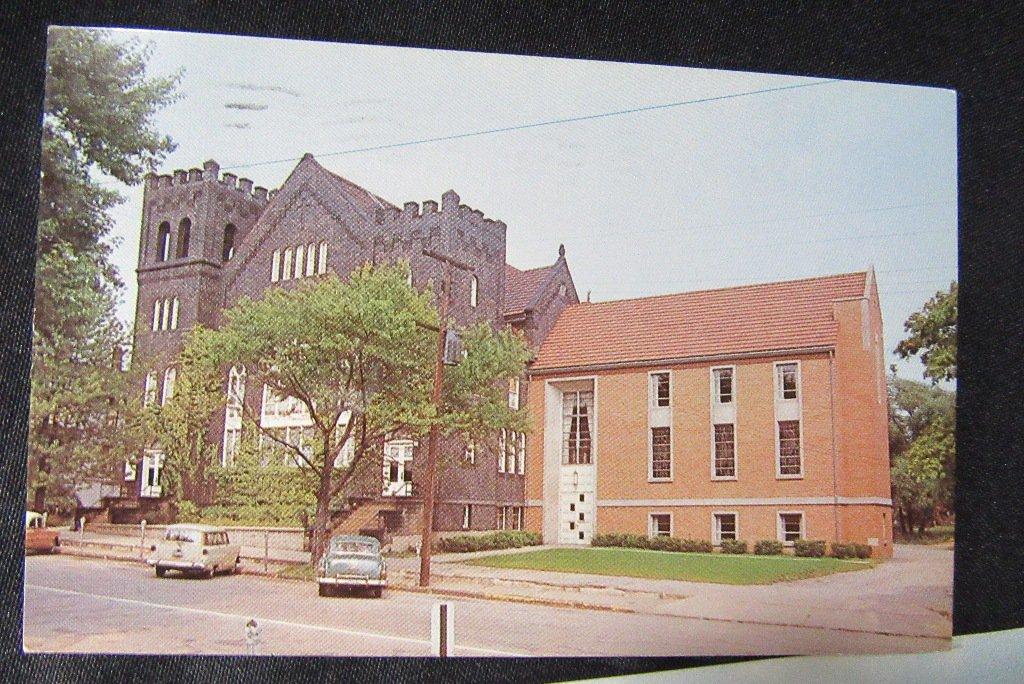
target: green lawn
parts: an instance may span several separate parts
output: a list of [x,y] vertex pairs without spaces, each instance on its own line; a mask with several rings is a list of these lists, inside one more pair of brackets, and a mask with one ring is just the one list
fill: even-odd
[[742,585],[771,583],[816,577],[834,573],[867,569],[874,566],[871,562],[828,558],[802,558],[787,556],[768,556],[683,553],[617,548],[587,548],[573,549],[557,548],[482,557],[464,562],[480,566],[662,579]]

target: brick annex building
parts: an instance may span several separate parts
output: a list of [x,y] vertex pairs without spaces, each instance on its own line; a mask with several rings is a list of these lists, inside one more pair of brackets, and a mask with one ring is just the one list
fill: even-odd
[[[307,153],[278,190],[269,192],[206,161],[203,168],[145,178],[133,361],[147,370],[143,400],[160,403],[173,393],[176,360],[186,332],[196,324],[217,328],[223,312],[245,296],[258,300],[268,287],[286,287],[331,272],[343,276],[363,264],[409,260],[415,288],[440,280],[443,266],[423,250],[444,243],[447,254],[474,267],[472,272],[454,272],[451,315],[457,326],[482,321],[519,330],[537,353],[524,378],[509,382],[509,405],[527,407],[533,419],[528,434],[501,434],[498,449],[469,449],[455,439],[442,444],[460,464],[444,470],[438,484],[436,530],[526,528],[542,531],[546,543],[589,544],[594,532],[642,532],[708,539],[810,538],[871,543],[879,556],[891,554],[891,505],[888,475],[887,412],[878,298],[872,271],[800,281],[603,303],[580,303],[562,248],[551,266],[522,271],[506,263],[506,225],[466,206],[452,190],[436,201],[395,205],[325,169]],[[340,519],[338,530],[355,531],[379,525],[394,533],[414,530],[421,499],[416,476],[427,445],[397,440],[388,443],[368,488]],[[298,445],[310,421],[290,401],[246,385],[244,368],[231,368],[225,375],[225,393],[240,397],[268,428],[276,428]],[[121,517],[153,508],[161,499],[162,452],[152,448],[127,470]],[[237,401],[230,400],[210,432],[225,464],[231,464],[243,428]]]

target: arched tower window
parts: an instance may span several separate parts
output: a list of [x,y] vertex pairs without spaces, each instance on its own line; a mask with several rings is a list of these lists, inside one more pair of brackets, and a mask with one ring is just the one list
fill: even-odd
[[163,388],[161,400],[161,405],[165,404],[173,397],[176,377],[176,370],[173,366],[167,368],[164,375]]
[[475,275],[471,277],[470,286],[470,307],[477,307],[478,303],[478,277]]
[[224,232],[222,254],[222,261],[225,262],[229,261],[233,257],[235,246],[235,242],[236,228],[234,224],[228,223],[225,227]]
[[161,223],[158,230],[157,245],[157,261],[162,262],[167,261],[170,255],[170,225],[167,221]]
[[191,221],[187,218],[183,218],[179,225],[178,231],[176,257],[183,258],[188,256],[191,226]]
[[245,394],[246,372],[244,366],[238,365],[231,368],[228,375],[227,398],[225,413],[224,440],[222,455],[222,465],[227,466],[231,465],[237,453],[241,441],[242,413]]

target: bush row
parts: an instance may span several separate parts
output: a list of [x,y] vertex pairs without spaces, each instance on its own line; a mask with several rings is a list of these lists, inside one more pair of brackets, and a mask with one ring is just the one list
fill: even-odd
[[592,540],[592,545],[600,547],[619,547],[678,552],[692,552],[711,553],[713,549],[711,542],[707,541],[677,538],[666,536],[649,537],[636,534],[613,534],[595,534]]
[[811,540],[799,539],[794,541],[794,555],[800,557],[823,557],[825,554],[825,542],[821,540]]
[[525,531],[499,531],[482,535],[456,535],[439,538],[435,543],[435,549],[440,552],[457,553],[490,550],[516,548],[541,544],[541,535],[535,532]]
[[830,556],[837,558],[851,558],[866,559],[871,557],[871,548],[868,544],[850,543],[843,543],[839,544],[832,544]]

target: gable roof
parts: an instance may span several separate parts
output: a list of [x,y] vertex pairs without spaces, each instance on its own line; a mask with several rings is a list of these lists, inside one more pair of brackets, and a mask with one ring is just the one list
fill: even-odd
[[835,343],[837,327],[833,317],[833,302],[842,299],[864,297],[866,292],[867,271],[823,277],[596,303],[580,303],[563,310],[542,345],[532,365],[531,370],[550,370],[597,366],[635,365],[695,357],[765,352],[830,346]]
[[557,264],[526,270],[520,270],[506,263],[505,278],[505,299],[504,316],[510,316],[524,312],[534,301],[539,291],[551,275]]

